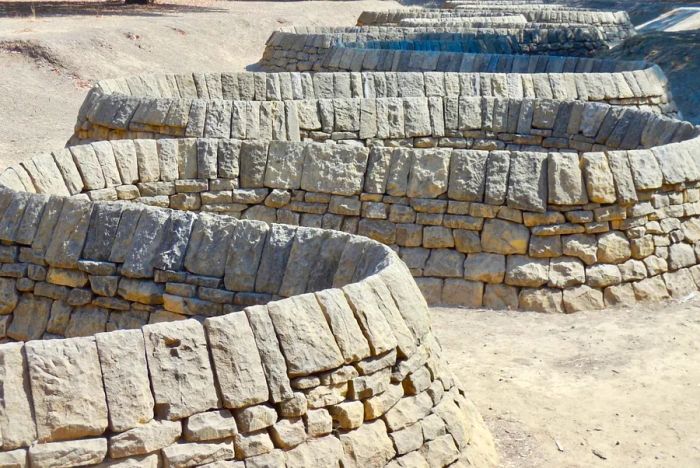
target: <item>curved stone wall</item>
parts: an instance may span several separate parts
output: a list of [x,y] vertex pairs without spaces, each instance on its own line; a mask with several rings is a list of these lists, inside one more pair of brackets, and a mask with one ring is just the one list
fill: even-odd
[[0,188],[0,333],[0,466],[40,467],[109,466],[222,466],[247,467],[377,466],[445,466],[462,461],[479,466],[496,465],[494,445],[476,410],[456,385],[430,329],[427,306],[404,264],[387,248],[371,240],[339,232],[245,221],[222,215],[177,211],[123,203],[106,203],[104,184],[124,198],[148,184],[191,184],[199,181],[164,182],[179,173],[163,150],[171,140],[96,144],[39,156],[5,172],[1,179],[15,190]]
[[362,11],[357,23],[358,26],[373,26],[397,24],[406,19],[438,19],[449,20],[463,18],[467,20],[472,17],[491,17],[494,21],[503,16],[524,16],[528,22],[576,24],[585,24],[598,26],[613,25],[623,26],[631,31],[633,27],[627,13],[623,11],[609,12],[590,10],[579,10],[568,7],[564,10],[561,6],[553,9],[554,5],[538,5],[525,8],[511,9],[496,9],[492,6],[467,9],[462,10],[412,9],[381,11]]
[[[354,112],[357,119],[347,118],[347,100],[327,100],[337,125],[357,125],[328,129],[323,137],[345,144],[219,139],[147,140],[102,142],[71,148],[46,159],[48,166],[76,163],[74,174],[90,174],[89,168],[101,168],[104,178],[73,184],[95,201],[129,200],[174,209],[223,213],[237,217],[338,230],[373,238],[393,247],[410,268],[429,303],[567,312],[687,294],[695,285],[693,277],[697,236],[700,169],[699,131],[690,124],[639,111],[597,104],[542,100],[530,101],[460,98],[444,107],[437,119],[427,98],[376,98],[376,113],[361,112],[359,99]],[[30,190],[45,163],[37,161],[6,170],[0,181],[11,188]],[[314,137],[323,134],[320,115]],[[123,167],[138,167],[125,178]],[[374,126],[363,119],[374,114]],[[404,113],[382,114],[402,109]]]

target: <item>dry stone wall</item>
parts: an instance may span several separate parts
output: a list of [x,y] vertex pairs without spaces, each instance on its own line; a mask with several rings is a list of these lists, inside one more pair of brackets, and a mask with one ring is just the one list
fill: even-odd
[[495,466],[496,456],[491,437],[474,407],[459,389],[430,330],[427,305],[405,266],[391,250],[373,241],[341,232],[237,220],[229,216],[171,210],[124,202],[104,203],[105,186],[123,196],[148,184],[206,184],[210,181],[162,182],[179,173],[161,144],[146,139],[80,146],[30,160],[4,174],[0,198],[0,391],[0,465],[10,467],[138,466],[143,467],[228,466],[232,467],[389,466]]
[[[379,119],[376,126],[364,126],[358,101],[356,130],[340,126],[325,134],[326,142],[249,140],[213,138],[169,140],[118,140],[74,147],[49,157],[9,169],[0,178],[5,186],[32,191],[25,181],[38,179],[39,167],[59,165],[61,160],[76,164],[75,174],[103,173],[103,177],[81,184],[77,178],[71,195],[84,192],[95,202],[125,200],[172,209],[220,213],[240,218],[336,230],[369,237],[391,246],[408,266],[429,302],[463,306],[568,312],[687,294],[694,289],[695,254],[700,196],[700,159],[698,130],[690,124],[644,112],[599,104],[545,100],[521,101],[455,98],[455,115],[441,113],[443,126],[436,130],[427,98],[386,98],[409,117]],[[330,100],[336,116],[347,116],[345,100]],[[426,113],[418,119],[415,103],[422,102]],[[334,119],[335,126],[355,121]],[[362,138],[363,127],[375,132]],[[400,129],[388,123],[402,121]],[[139,168],[127,173],[125,167]]]

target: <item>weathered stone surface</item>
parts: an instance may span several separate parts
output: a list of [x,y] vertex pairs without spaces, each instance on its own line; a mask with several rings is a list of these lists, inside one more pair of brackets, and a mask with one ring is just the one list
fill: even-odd
[[227,252],[231,246],[231,238],[235,230],[240,229],[238,222],[230,218],[201,213],[194,223],[184,262],[185,268],[192,273],[209,276],[223,277],[225,272]]
[[375,297],[368,289],[367,285],[360,283],[346,285],[343,289],[348,302],[354,313],[356,318],[368,341],[372,354],[376,356],[397,347],[397,340],[393,333],[389,322],[379,307]]
[[181,421],[161,421],[153,420],[144,425],[133,428],[125,432],[112,436],[109,441],[109,455],[113,458],[120,458],[132,456],[148,454],[157,451],[174,443],[180,438],[182,431]]
[[324,317],[320,305],[313,294],[306,294],[268,304],[268,310],[280,342],[280,347],[285,355],[289,376],[303,376],[337,367],[341,365],[344,361],[339,349]]
[[337,438],[331,435],[311,440],[285,452],[285,460],[287,468],[304,468],[314,466],[338,466],[343,458],[343,446]]
[[66,340],[33,341],[26,344],[25,348],[30,377],[38,440],[43,441],[50,441],[72,439],[103,434],[108,424],[108,413],[99,360],[94,338],[75,338]]
[[254,291],[257,271],[261,259],[263,248],[270,228],[266,223],[258,221],[244,221],[239,224],[231,237],[225,271],[224,282],[227,289],[233,291]]
[[13,314],[13,319],[7,331],[7,336],[15,340],[20,341],[36,340],[41,338],[46,329],[50,314],[51,305],[52,301],[48,298],[36,296],[28,294],[22,294]]
[[598,245],[597,258],[599,262],[615,264],[623,263],[631,257],[631,251],[629,242],[624,235],[618,232],[609,232],[598,236]]
[[575,234],[575,235],[562,236],[563,254],[566,255],[576,257],[582,260],[587,265],[591,265],[597,262],[598,258],[597,256],[598,250],[597,240],[595,236],[591,235]]
[[526,254],[528,250],[528,244],[530,237],[530,233],[528,229],[522,225],[499,219],[490,219],[485,222],[481,237],[481,246],[483,251],[492,253],[507,254]]
[[97,334],[95,338],[101,367],[107,403],[109,410],[109,424],[112,431],[121,432],[147,422],[152,419],[154,402],[150,387],[143,335],[140,329]]
[[586,153],[582,158],[582,162],[588,196],[591,202],[598,203],[614,203],[616,199],[615,187],[614,183],[613,174],[609,166],[607,158],[604,153]]
[[259,353],[258,353],[254,336],[246,315],[242,313],[234,313],[223,316],[207,319],[204,324],[222,399],[227,408],[237,408],[251,405],[267,401],[269,393]]
[[284,189],[299,189],[301,185],[301,180],[305,154],[304,149],[306,145],[300,143],[286,142],[278,142],[274,141],[270,143],[265,172],[265,187]]
[[347,301],[342,291],[338,289],[327,289],[316,293],[316,297],[333,334],[346,363],[354,362],[365,358],[370,355],[370,349],[367,340],[364,336],[350,306]]
[[236,434],[234,441],[236,457],[240,459],[252,457],[271,452],[274,448],[274,445],[266,430],[261,430],[261,431],[245,434],[240,433]]
[[603,292],[584,285],[573,288],[563,290],[563,300],[565,309],[567,313],[571,313],[586,310],[602,309],[604,307]]
[[469,254],[465,262],[465,279],[490,283],[501,283],[505,275],[506,265],[505,256],[491,253],[476,253],[474,254]]
[[385,423],[381,419],[373,422],[362,425],[359,429],[340,435],[339,439],[342,444],[345,455],[343,462],[343,466],[351,467],[384,466],[388,461],[394,457],[396,453],[390,438],[388,437]]
[[586,284],[595,288],[604,288],[613,285],[618,284],[622,281],[621,277],[620,270],[616,265],[602,264],[590,266],[586,270]]
[[287,372],[287,365],[284,357],[280,349],[280,345],[271,319],[269,315],[267,306],[255,306],[244,309],[248,319],[256,341],[256,345],[259,352],[271,398],[273,402],[279,402],[287,399],[292,398],[293,394]]
[[487,158],[489,158],[489,153],[485,151],[474,151],[460,150],[453,152],[450,165],[449,198],[455,200],[480,202],[483,200],[486,183],[486,172]]
[[585,282],[585,269],[581,261],[575,258],[569,257],[562,257],[550,260],[549,277],[549,286],[559,288],[565,288],[582,284]]
[[302,418],[294,418],[290,419],[281,419],[270,428],[271,437],[276,446],[285,449],[290,449],[297,446],[305,441],[307,437],[305,426]]
[[445,150],[415,150],[413,157],[413,163],[410,172],[407,189],[407,196],[413,198],[435,198],[447,191],[448,185],[448,171],[450,164],[450,152]]
[[90,439],[40,444],[32,446],[29,451],[29,459],[32,467],[43,468],[68,468],[80,466],[94,465],[103,461],[107,453],[107,440],[103,438],[97,439]]
[[636,299],[642,302],[656,302],[664,300],[670,297],[664,282],[661,276],[657,276],[655,277],[632,283],[632,285]]
[[201,441],[216,440],[228,438],[234,436],[238,431],[235,419],[229,410],[217,410],[193,415],[188,418],[184,428],[184,436],[187,441],[193,441],[197,442]]
[[266,405],[256,405],[235,411],[235,417],[238,429],[243,433],[251,433],[271,426],[277,421],[278,417],[274,408]]
[[0,466],[11,468],[24,468],[28,466],[27,455],[27,449],[18,449],[2,452],[0,452]]
[[518,209],[539,212],[545,211],[547,202],[547,155],[543,153],[535,153],[513,152],[510,161],[510,169],[507,198],[508,206]]
[[49,234],[51,239],[46,251],[45,260],[50,265],[65,268],[75,268],[83,247],[87,232],[92,208],[92,204],[84,200],[69,198],[64,201],[59,217],[60,221],[53,230],[53,234]]
[[690,266],[696,263],[695,254],[693,248],[688,244],[682,243],[678,243],[670,246],[669,250],[668,265],[671,271]]
[[155,401],[155,411],[158,417],[173,420],[179,419],[217,407],[217,397],[212,370],[210,366],[206,338],[201,324],[194,320],[184,320],[184,321],[147,325],[143,329],[148,364]]
[[18,302],[19,298],[16,288],[16,281],[8,278],[0,278],[0,315],[10,314],[15,308]]
[[166,467],[186,467],[203,465],[221,460],[226,460],[233,459],[235,455],[233,443],[224,441],[216,443],[181,443],[171,445],[162,449],[163,460]]
[[509,255],[507,259],[505,282],[510,285],[516,286],[533,287],[538,287],[547,283],[549,270],[549,260],[545,259],[533,259],[524,255]]
[[556,205],[576,205],[588,203],[588,199],[580,166],[579,156],[575,153],[550,153],[547,163],[548,177],[548,191],[549,203]]
[[367,164],[369,153],[368,149],[351,145],[330,146],[322,144],[308,144],[305,150],[304,165],[301,182],[301,188],[306,191],[329,193],[340,195],[353,195],[358,193],[362,190],[364,172]]
[[0,447],[5,451],[28,446],[36,439],[36,427],[34,421],[30,383],[24,349],[22,343],[8,343],[0,345]]
[[557,289],[547,288],[530,289],[524,288],[519,295],[519,307],[524,310],[549,313],[557,312],[558,313],[564,312],[563,299],[562,291]]

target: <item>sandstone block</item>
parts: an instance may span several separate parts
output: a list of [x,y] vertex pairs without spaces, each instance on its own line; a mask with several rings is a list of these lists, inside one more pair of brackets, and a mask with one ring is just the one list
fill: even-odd
[[585,285],[581,285],[570,289],[565,289],[563,292],[563,300],[565,309],[567,313],[571,313],[586,310],[594,310],[604,308],[603,294],[602,292]]
[[617,264],[622,263],[631,257],[631,251],[630,244],[624,235],[618,232],[609,232],[598,236],[598,246],[597,255],[598,261],[605,263]]
[[223,439],[231,437],[238,432],[236,422],[234,417],[229,410],[217,410],[197,414],[190,416],[185,424],[184,432],[184,436],[187,441],[199,442],[203,441]]
[[[7,343],[0,345],[0,395],[3,395],[0,399],[0,446],[5,451],[28,446],[36,439],[37,434],[33,414],[31,390],[24,348],[21,343]],[[21,456],[18,452],[12,458]]]
[[363,334],[350,306],[347,301],[342,291],[338,289],[327,289],[316,293],[316,297],[333,334],[346,363],[358,361],[367,357],[370,355],[369,344]]
[[670,297],[665,284],[661,276],[657,276],[640,281],[632,283],[632,285],[636,299],[641,302],[658,302],[669,298]]
[[548,175],[548,185],[549,203],[556,205],[578,205],[587,203],[588,199],[580,166],[579,158],[578,154],[572,153],[550,153],[547,163]]
[[453,305],[474,308],[481,307],[483,298],[484,284],[480,282],[449,278],[445,280],[442,291],[442,298],[441,303],[445,305]]
[[101,370],[94,338],[75,338],[63,340],[35,341],[26,344],[25,348],[29,370],[38,439],[42,441],[50,441],[72,439],[103,434],[108,424],[108,415]]
[[41,444],[32,446],[29,451],[29,460],[32,467],[45,468],[68,468],[80,466],[95,465],[103,461],[107,453],[107,440],[103,438],[97,439],[89,439]]
[[340,435],[339,439],[342,444],[345,455],[343,462],[343,466],[352,467],[383,466],[396,455],[395,450],[391,441],[387,434],[387,429],[385,424],[381,419],[373,422],[362,425],[359,429]]
[[110,430],[117,432],[121,432],[147,422],[153,418],[153,409],[154,401],[151,391],[142,332],[138,330],[131,330],[97,334],[95,338],[100,362],[109,414]]
[[223,460],[233,459],[235,455],[233,445],[230,441],[214,443],[181,443],[171,445],[162,449],[163,462],[166,467],[186,467],[203,465]]
[[486,284],[484,292],[483,303],[484,307],[487,308],[497,310],[513,310],[518,308],[518,292],[516,287],[503,284]]
[[320,144],[309,144],[305,151],[304,165],[301,182],[301,188],[306,191],[329,193],[340,195],[355,195],[361,191],[363,183],[364,172],[367,165],[369,152],[366,148],[347,145],[332,146]]
[[519,307],[524,310],[549,313],[560,313],[564,312],[563,297],[562,291],[556,289],[546,288],[531,289],[525,288],[520,291],[519,298]]
[[246,314],[240,313],[232,313],[224,316],[207,319],[204,324],[220,392],[224,405],[229,408],[238,408],[263,402],[268,400],[269,392],[260,356],[257,350],[255,339]]
[[485,151],[476,151],[458,150],[453,152],[451,163],[450,162],[449,198],[454,200],[483,202],[486,180],[486,170],[487,160],[489,153]]
[[481,246],[483,251],[487,252],[503,254],[526,254],[528,250],[528,245],[530,237],[529,230],[522,225],[499,219],[488,219],[485,224],[481,236]]
[[157,451],[174,443],[180,438],[182,431],[181,421],[159,421],[153,420],[144,425],[133,428],[125,432],[112,436],[109,441],[109,455],[113,458],[121,458],[148,454]]
[[525,255],[511,255],[507,257],[507,262],[505,280],[506,284],[515,286],[534,287],[538,287],[547,283],[549,270],[549,260],[545,259],[533,259]]
[[490,283],[501,283],[505,275],[505,256],[491,253],[475,253],[468,255],[464,265],[465,275],[465,279]]
[[535,153],[513,152],[510,161],[510,171],[507,196],[508,198],[508,207],[530,211],[541,212],[546,210],[547,198],[547,154]]
[[343,446],[340,441],[335,437],[330,435],[325,437],[314,439],[299,445],[292,449],[285,452],[285,460],[287,468],[304,468],[314,466],[339,466],[343,457]]
[[429,150],[415,150],[413,162],[408,182],[407,196],[413,198],[435,198],[447,191],[448,183],[448,169],[450,166],[450,151],[442,150]]
[[290,449],[297,446],[305,441],[307,437],[306,431],[303,419],[299,418],[295,418],[291,419],[282,419],[275,423],[270,429],[271,437],[276,446],[285,449]]
[[622,281],[620,270],[616,265],[601,264],[597,265],[593,265],[586,268],[586,284],[595,288],[603,288],[618,284]]
[[155,401],[155,411],[159,417],[172,420],[180,419],[216,407],[218,399],[215,387],[204,330],[199,322],[191,319],[175,322],[154,324],[143,327],[147,359]]

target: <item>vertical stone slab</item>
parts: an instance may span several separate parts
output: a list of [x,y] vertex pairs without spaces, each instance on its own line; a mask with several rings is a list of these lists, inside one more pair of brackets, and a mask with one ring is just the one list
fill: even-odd
[[610,151],[606,153],[607,155],[608,163],[614,179],[618,202],[625,204],[636,203],[638,199],[630,166],[626,151]]
[[207,319],[204,323],[220,393],[225,407],[230,408],[242,408],[267,401],[269,397],[269,392],[262,364],[253,333],[246,314],[241,312],[235,312],[224,316]]
[[451,152],[448,150],[435,150],[431,149],[423,150],[418,149],[414,151],[407,188],[407,196],[413,198],[436,198],[444,193],[448,191],[448,169],[450,168]]
[[137,160],[137,164],[140,182],[155,182],[160,180],[160,164],[158,159],[157,144],[156,140],[134,140]]
[[320,305],[313,294],[305,294],[268,304],[268,310],[288,366],[288,372],[291,377],[304,376],[339,367],[344,361],[339,349],[324,317]]
[[264,245],[269,231],[269,225],[263,222],[246,220],[240,223],[231,237],[228,257],[226,259],[224,282],[226,288],[232,291],[254,291],[255,283]]
[[420,340],[430,331],[430,321],[428,307],[427,303],[417,286],[405,264],[394,257],[390,265],[382,270],[379,276],[385,284],[390,292],[406,324],[416,337]]
[[296,232],[296,228],[288,226],[272,224],[261,255],[260,263],[255,282],[255,291],[277,295],[280,289]]
[[85,200],[70,199],[65,200],[45,255],[45,260],[49,265],[64,268],[76,268],[86,237],[93,204]]
[[376,298],[371,292],[365,283],[351,283],[342,288],[347,300],[353,311],[368,341],[373,355],[377,355],[382,354],[393,349],[397,346],[397,340],[393,333],[391,326],[376,302]]
[[114,140],[109,143],[111,143],[116,163],[121,179],[124,184],[133,184],[139,181],[138,166],[135,146],[132,140]]
[[28,446],[36,439],[36,434],[29,377],[23,343],[7,343],[0,346],[0,448],[5,451]]
[[149,278],[153,276],[153,263],[159,247],[164,237],[169,218],[169,210],[146,208],[142,213],[135,231],[133,235],[133,239],[130,250],[127,252],[122,266],[121,273],[125,276],[133,278]]
[[84,437],[101,435],[108,427],[108,413],[99,360],[94,337],[89,337],[60,340],[36,341],[26,343],[25,348],[29,371],[37,430],[38,440],[42,442],[75,439]]
[[84,187],[89,190],[94,190],[104,188],[106,184],[104,176],[98,160],[94,150],[91,145],[80,145],[69,148],[82,179]]
[[279,292],[279,296],[289,297],[307,292],[307,284],[311,273],[316,264],[317,256],[321,249],[325,239],[330,233],[320,231],[310,228],[301,227],[297,229],[295,240],[294,239]]
[[223,216],[202,213],[197,216],[192,229],[192,233],[185,258],[184,265],[187,270],[195,274],[219,277],[223,277],[225,272],[226,260],[232,238],[237,226],[242,226],[235,219]]
[[287,371],[287,366],[271,319],[268,312],[267,306],[255,306],[244,309],[255,339],[270,393],[270,397],[273,402],[277,403],[292,397],[293,393]]
[[547,204],[547,153],[536,153],[514,152],[511,157],[508,191],[507,198],[508,206],[518,209],[539,212],[545,212]]
[[452,153],[450,165],[449,186],[448,194],[450,199],[465,201],[481,202],[483,200],[486,180],[486,174],[487,160],[489,153],[485,151],[457,150]]
[[548,159],[547,165],[548,171],[548,193],[549,203],[556,205],[582,205],[587,203],[588,199],[581,169],[581,165],[578,154],[572,153],[550,153]]
[[315,293],[318,301],[344,358],[346,363],[355,362],[366,358],[370,356],[370,352],[369,345],[343,293],[340,289],[327,289]]
[[151,391],[145,352],[143,333],[139,330],[123,330],[109,333],[100,333],[95,336],[102,372],[107,404],[109,411],[109,428],[115,432],[122,432],[148,422],[153,418],[153,409],[154,401]]
[[172,420],[182,419],[196,413],[218,407],[218,400],[204,331],[201,324],[194,320],[183,320],[183,321],[154,324],[143,327],[149,373],[155,400],[156,417]]

